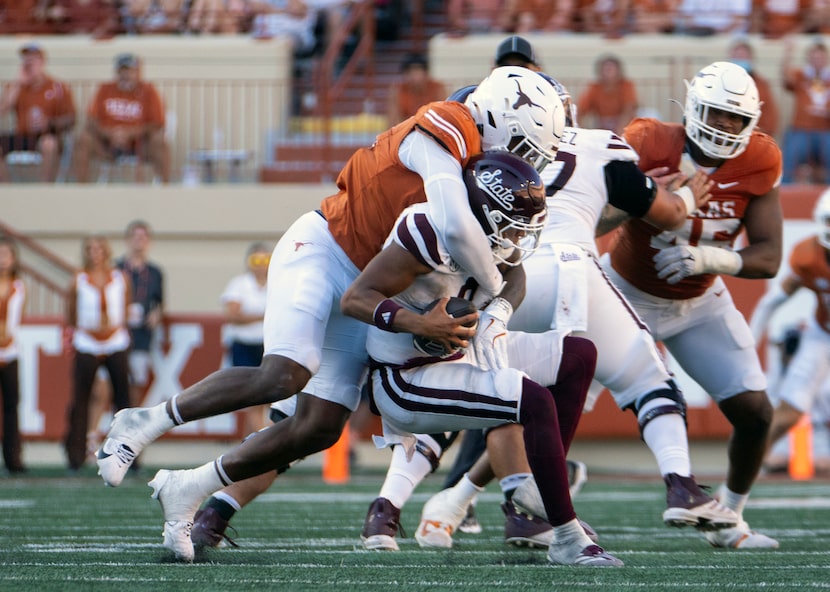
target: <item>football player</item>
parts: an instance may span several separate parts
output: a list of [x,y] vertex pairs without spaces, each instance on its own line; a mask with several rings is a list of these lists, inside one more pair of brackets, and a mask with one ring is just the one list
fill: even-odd
[[[687,84],[683,124],[666,123],[651,119],[635,119],[624,131],[625,140],[639,153],[641,170],[664,166],[671,171],[705,171],[714,183],[709,202],[693,210],[680,228],[664,231],[636,218],[627,219],[620,228],[609,257],[604,257],[604,268],[647,325],[656,340],[662,341],[679,364],[712,398],[734,428],[728,444],[729,465],[726,480],[716,497],[739,515],[740,524],[704,535],[713,546],[743,549],[778,547],[778,541],[750,529],[742,513],[765,454],[772,411],[766,392],[766,381],[748,324],[734,304],[721,274],[751,279],[771,278],[777,274],[782,256],[782,216],[778,193],[782,168],[781,152],[773,139],[755,129],[762,109],[754,81],[741,66],[717,61],[701,69]],[[743,230],[746,240],[740,250],[735,248],[736,239]]]
[[[451,257],[431,223],[427,206],[418,204],[404,211],[386,246],[348,288],[342,299],[342,311],[373,325],[368,330],[367,350],[371,358],[370,399],[382,415],[386,445],[394,443],[414,454],[417,440],[413,434],[496,426],[508,421],[525,427],[524,447],[554,532],[548,551],[548,561],[559,565],[617,567],[624,564],[588,539],[577,519],[568,491],[566,456],[578,422],[594,370],[596,351],[591,341],[576,337],[563,337],[557,332],[533,333],[505,332],[499,338],[505,343],[507,365],[495,368],[473,347],[457,333],[456,327],[469,317],[452,318],[439,306],[427,308],[435,298],[469,295],[471,275]],[[471,207],[490,238],[494,258],[504,265],[515,266],[535,251],[546,215],[544,185],[532,167],[517,157],[504,152],[485,152],[464,169]],[[424,354],[412,335],[427,337],[442,344],[443,356]]]
[[298,393],[295,415],[266,429],[227,454],[192,471],[160,471],[151,483],[165,515],[164,544],[181,560],[192,561],[194,553],[190,532],[194,515],[204,497],[232,483],[269,472],[336,443],[350,412],[357,407],[366,370],[365,325],[340,313],[339,298],[359,272],[381,248],[399,213],[413,203],[428,202],[437,232],[456,261],[477,280],[476,304],[485,304],[500,293],[504,280],[494,261],[486,235],[470,210],[462,177],[463,166],[484,149],[503,149],[519,155],[540,170],[554,159],[564,124],[564,109],[556,93],[539,74],[518,67],[495,68],[464,104],[446,101],[424,105],[415,116],[379,135],[372,147],[356,151],[337,178],[338,193],[324,200],[319,210],[305,214],[290,227],[275,248],[269,269],[268,300],[264,323],[265,354],[259,368],[229,368],[213,374],[156,407],[123,409],[114,419],[108,435],[97,455],[98,470],[107,485],[119,486],[133,460],[150,443],[176,425],[256,405],[286,399]]
[[[642,437],[653,453],[666,485],[667,507],[662,516],[667,525],[680,527],[690,525],[701,530],[733,527],[738,517],[701,489],[692,475],[685,421],[685,400],[664,364],[650,333],[601,270],[594,235],[608,203],[618,212],[641,218],[650,226],[669,230],[681,227],[689,214],[707,202],[712,184],[703,173],[693,174],[684,187],[678,187],[678,174],[666,176],[667,168],[654,167],[649,172],[674,188],[674,194],[638,169],[636,152],[613,132],[578,128],[567,89],[556,80],[550,79],[563,101],[569,117],[555,163],[542,173],[547,180],[549,218],[539,251],[524,264],[527,276],[527,296],[516,312],[501,319],[511,329],[540,332],[553,328],[591,339],[598,348],[596,383],[611,390],[620,409],[630,409],[637,417]],[[552,532],[541,515],[525,520],[513,505],[511,496],[531,473],[513,444],[522,438],[510,433],[520,429],[516,425],[490,430],[487,439],[495,471],[505,493],[505,540],[512,543],[546,547]],[[434,502],[425,505],[416,538],[424,546],[451,547],[451,536],[464,517],[464,510],[487,480],[488,472],[476,472],[460,480],[453,490],[437,494]],[[410,464],[396,469],[417,483],[429,472]],[[364,524],[364,536],[371,524],[385,524],[370,512]],[[380,492],[402,498],[401,493],[385,487]],[[385,535],[395,536],[387,521]],[[418,436],[429,443],[430,437]]]
[[768,323],[775,310],[802,288],[812,291],[816,296],[816,305],[813,316],[800,334],[799,344],[780,381],[778,388],[778,401],[773,414],[769,437],[770,447],[798,423],[803,414],[810,413],[814,405],[825,392],[823,388],[825,380],[830,374],[830,282],[830,190],[826,190],[817,202],[814,212],[816,234],[799,241],[793,248],[789,256],[790,272],[781,282],[772,286],[758,303],[750,321],[750,326],[757,343],[761,342],[766,332]]

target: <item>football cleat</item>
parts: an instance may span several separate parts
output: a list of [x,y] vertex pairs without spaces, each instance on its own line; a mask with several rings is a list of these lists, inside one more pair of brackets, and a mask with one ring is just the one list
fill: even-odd
[[587,466],[583,463],[579,461],[568,460],[566,461],[568,472],[568,480],[571,499],[572,497],[573,500],[587,481]]
[[696,482],[693,476],[683,477],[673,472],[663,477],[667,487],[667,508],[663,514],[663,520],[666,525],[676,527],[692,526],[701,531],[713,531],[736,526],[739,521],[738,515],[732,510],[723,505],[703,491]]
[[779,547],[778,541],[760,533],[751,530],[746,522],[741,520],[736,527],[723,529],[711,532],[706,532],[705,536],[708,542],[714,547],[738,549],[774,549]]
[[[500,506],[505,515],[505,542],[520,547],[525,546],[539,548],[547,548],[553,540],[553,528],[544,518],[519,511],[511,501],[506,501]],[[587,523],[578,519],[580,526],[591,541],[597,543],[599,534]]]
[[595,544],[584,546],[578,543],[562,544],[553,543],[549,548],[547,558],[550,563],[556,565],[565,565],[577,567],[621,567],[625,565],[621,560],[609,554],[601,547]]
[[427,501],[422,509],[421,520],[415,535],[417,541],[421,547],[430,547],[451,548],[453,535],[467,515],[467,507],[459,506],[453,498],[451,487],[438,492]]
[[469,534],[480,534],[483,530],[481,524],[477,518],[475,512],[475,505],[471,504],[468,508],[467,513],[458,528],[459,531]]
[[235,547],[239,546],[224,532],[229,528],[235,531],[223,517],[212,507],[207,507],[200,510],[195,514],[193,526],[191,532],[192,545],[196,548],[210,547],[217,548],[229,545]]
[[131,465],[147,445],[163,434],[165,430],[152,426],[152,416],[148,408],[125,408],[116,413],[112,421],[109,432],[102,445],[96,453],[96,462],[98,466],[98,473],[103,479],[106,485],[116,487],[120,485]]
[[158,500],[162,508],[165,522],[164,533],[164,546],[174,552],[177,559],[188,562],[192,562],[195,554],[191,536],[191,531],[195,514],[205,496],[201,489],[193,478],[193,471],[179,470],[181,471],[159,470],[148,485],[153,488],[152,498]]
[[395,538],[400,527],[400,509],[396,508],[388,499],[379,497],[372,502],[367,513],[361,535],[364,548],[371,550],[379,550],[398,551],[399,548]]
[[553,528],[547,521],[542,518],[517,511],[515,505],[510,500],[500,504],[505,517],[505,543],[521,547],[525,546],[539,548],[548,548],[553,540]]

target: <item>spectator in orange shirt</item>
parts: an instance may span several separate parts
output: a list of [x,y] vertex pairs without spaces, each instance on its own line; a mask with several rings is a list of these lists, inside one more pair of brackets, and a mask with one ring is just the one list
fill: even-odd
[[[785,90],[794,94],[794,103],[793,114],[790,127],[785,131],[783,157],[783,183],[790,183],[794,181],[824,183],[828,182],[827,169],[830,164],[830,61],[828,57],[828,49],[819,38],[808,47],[806,52],[807,62],[803,67],[792,66],[792,39],[785,42],[784,57],[782,63],[782,76]],[[804,177],[804,173],[808,167],[813,167],[809,177]]]
[[621,134],[624,127],[635,117],[638,106],[638,98],[634,83],[624,77],[623,67],[619,58],[613,55],[603,55],[596,62],[596,81],[590,83],[588,87],[581,95],[578,100],[577,112],[584,127],[607,129]]
[[404,59],[401,68],[401,80],[393,85],[390,93],[387,112],[388,124],[392,126],[415,114],[419,107],[429,102],[445,100],[447,95],[446,90],[443,84],[429,76],[427,59],[421,54],[411,54]]
[[741,66],[750,74],[756,84],[761,102],[761,115],[756,128],[772,136],[777,136],[779,123],[779,110],[770,85],[768,81],[758,73],[754,66],[754,51],[748,40],[744,37],[740,37],[731,44],[728,61]]
[[116,56],[116,81],[102,84],[98,89],[88,109],[86,126],[76,143],[75,152],[77,181],[88,182],[90,158],[112,160],[123,155],[136,155],[141,159],[152,164],[157,175],[165,183],[169,182],[170,172],[169,147],[164,137],[165,115],[161,97],[153,84],[141,80],[139,58],[133,54],[125,53]]
[[0,117],[13,110],[16,117],[16,128],[13,134],[0,134],[0,182],[8,182],[9,176],[4,157],[11,151],[37,151],[42,155],[41,175],[43,182],[54,182],[57,176],[63,135],[74,127],[76,119],[75,107],[70,88],[66,83],[51,78],[45,71],[45,53],[39,45],[31,43],[23,46],[19,51],[21,58],[21,68],[17,79],[6,86],[0,96]]
[[509,19],[508,29],[516,33],[538,32],[573,31],[577,12],[577,0],[507,0],[504,5],[504,10]]
[[792,0],[788,2],[782,2],[778,0],[755,0],[753,3],[750,32],[763,34],[767,38],[777,39],[790,34],[802,33],[812,2],[811,0]]
[[681,0],[632,0],[630,15],[632,32],[639,33],[672,33],[675,29],[675,16]]

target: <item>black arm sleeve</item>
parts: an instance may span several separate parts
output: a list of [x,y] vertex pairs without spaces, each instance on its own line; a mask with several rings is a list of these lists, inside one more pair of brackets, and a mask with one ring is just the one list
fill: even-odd
[[615,207],[626,212],[632,216],[638,218],[644,216],[650,208],[657,194],[657,187],[653,180],[644,174],[633,161],[609,161],[604,168],[605,180],[609,203]]

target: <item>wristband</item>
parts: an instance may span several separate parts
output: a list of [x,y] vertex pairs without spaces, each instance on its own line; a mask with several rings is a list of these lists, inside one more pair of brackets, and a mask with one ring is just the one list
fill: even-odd
[[497,319],[506,325],[513,313],[513,307],[509,301],[501,297],[497,297],[486,306],[484,312]]
[[401,305],[390,299],[384,299],[376,307],[373,314],[373,319],[374,325],[382,330],[392,332],[397,332],[393,327],[394,319],[398,311],[403,308]]
[[674,191],[674,194],[681,198],[686,208],[687,216],[693,213],[697,209],[694,195],[691,189],[687,186],[683,186]]

